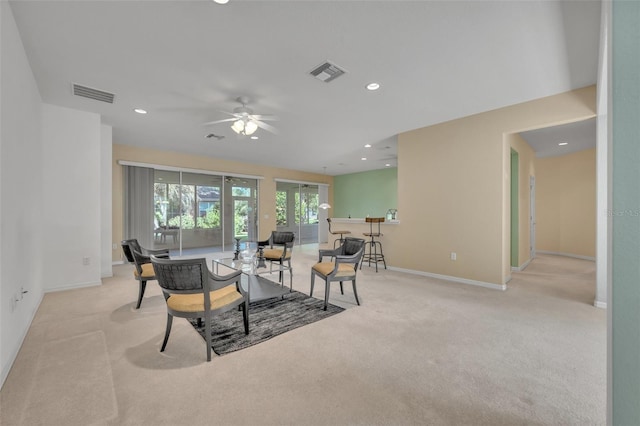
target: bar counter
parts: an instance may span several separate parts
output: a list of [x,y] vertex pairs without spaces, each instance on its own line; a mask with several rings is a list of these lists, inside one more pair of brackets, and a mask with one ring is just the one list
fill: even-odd
[[[394,260],[402,252],[394,247],[396,246],[400,247],[397,240],[396,233],[401,220],[387,220],[386,217],[384,222],[380,223],[380,231],[384,236],[375,239],[382,243],[384,253],[387,266],[392,266],[397,264]],[[370,237],[366,237],[362,234],[370,231],[370,224],[365,222],[365,218],[331,218],[331,227],[334,232],[340,230],[348,230],[352,234],[346,234],[345,237],[350,237],[361,238],[370,241]],[[328,246],[333,248],[333,241],[339,239],[339,235],[333,235],[328,232]],[[373,223],[373,231],[376,232],[379,224]],[[381,263],[378,267],[382,267]]]

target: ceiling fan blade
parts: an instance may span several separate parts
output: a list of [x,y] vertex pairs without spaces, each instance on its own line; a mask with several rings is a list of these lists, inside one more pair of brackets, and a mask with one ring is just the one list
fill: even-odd
[[218,112],[234,117],[239,118],[243,115],[237,113],[221,110],[217,110]]
[[238,119],[236,118],[228,118],[230,119],[225,119],[208,122],[201,124],[204,126],[216,124],[226,122],[230,122],[235,121]]
[[258,126],[259,127],[270,132],[274,134],[278,134],[278,130],[274,127],[268,124],[264,123],[260,121],[255,121],[255,122]]
[[278,121],[279,119],[280,118],[274,115],[258,115],[252,114],[251,117],[256,120],[263,121]]

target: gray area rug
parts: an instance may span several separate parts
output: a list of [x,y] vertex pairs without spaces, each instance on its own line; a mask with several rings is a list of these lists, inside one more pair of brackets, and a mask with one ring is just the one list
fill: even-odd
[[[323,319],[344,311],[341,307],[329,304],[326,311],[323,310],[324,301],[306,295],[295,290],[281,298],[276,298],[250,303],[249,316],[249,335],[245,335],[241,311],[234,310],[213,317],[212,330],[213,341],[212,348],[216,354],[221,355],[249,347],[291,330]],[[204,321],[199,328],[196,319],[187,319],[204,338]]]

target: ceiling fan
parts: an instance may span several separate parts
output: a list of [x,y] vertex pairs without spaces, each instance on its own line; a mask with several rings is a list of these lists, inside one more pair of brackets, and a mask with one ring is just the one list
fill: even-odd
[[234,108],[232,112],[220,111],[233,117],[230,118],[203,123],[205,126],[228,122],[232,122],[231,129],[239,135],[246,136],[252,135],[259,127],[274,134],[278,133],[276,128],[264,122],[267,121],[276,121],[279,119],[275,116],[269,115],[261,115],[253,114],[253,110],[247,107],[249,100],[246,96],[241,96],[236,99],[242,106]]

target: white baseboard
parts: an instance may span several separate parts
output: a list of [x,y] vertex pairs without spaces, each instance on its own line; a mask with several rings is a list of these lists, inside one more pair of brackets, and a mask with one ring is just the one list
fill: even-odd
[[604,302],[595,300],[594,302],[594,306],[598,308],[605,309],[606,311],[607,307],[607,302]]
[[19,341],[19,344],[14,347],[8,357],[8,362],[4,366],[0,374],[0,388],[1,390],[7,378],[12,367],[23,344],[27,334],[29,330],[45,294],[41,293],[39,299],[30,315],[27,326],[23,328]]
[[126,263],[122,260],[118,261],[114,261],[112,262],[112,266],[121,265],[125,264]]
[[515,271],[520,272],[524,270],[531,263],[532,259],[528,259],[526,262],[521,265],[517,267],[511,267],[511,271]]
[[431,273],[427,272],[408,269],[394,267],[388,266],[388,269],[400,272],[409,273],[409,274],[418,275],[460,283],[471,285],[479,286],[495,290],[505,291],[507,288],[506,284],[501,285],[497,284],[462,278]]
[[91,281],[93,282],[78,283],[54,288],[50,289],[45,289],[44,293],[50,293],[54,292],[70,290],[72,289],[83,288],[97,286],[101,285],[103,283],[100,281]]
[[569,257],[579,259],[593,261],[597,260],[596,259],[595,257],[579,255],[569,253],[540,250],[536,250],[536,253],[541,254],[545,254],[561,256]]

